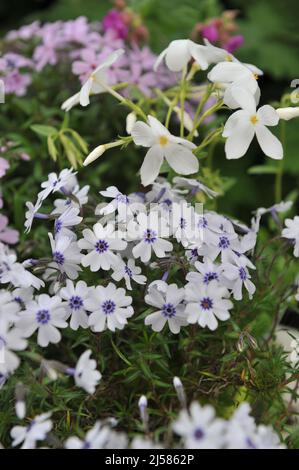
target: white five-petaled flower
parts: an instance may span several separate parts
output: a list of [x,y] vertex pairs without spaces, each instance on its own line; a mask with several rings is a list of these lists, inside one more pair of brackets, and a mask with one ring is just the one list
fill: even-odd
[[103,331],[108,328],[109,330],[114,331],[117,329],[123,329],[127,323],[127,319],[133,315],[134,311],[131,305],[132,301],[132,297],[126,295],[125,289],[116,287],[113,283],[109,283],[107,287],[101,286],[97,286],[92,293],[92,295],[86,301],[86,308],[91,312],[89,319],[89,325],[93,331],[98,332]]
[[187,301],[186,311],[188,323],[192,324],[197,323],[202,327],[207,327],[211,330],[215,330],[218,325],[217,319],[223,321],[227,320],[230,316],[229,310],[233,307],[233,303],[228,299],[229,293],[226,287],[221,286],[214,280],[207,285],[202,284],[198,285],[192,282],[187,284],[186,289],[186,303]]
[[213,407],[209,405],[206,405],[202,407],[196,402],[192,402],[190,406],[189,413],[186,409],[181,411],[178,418],[174,423],[173,428],[174,432],[183,438],[184,446],[185,448],[194,449],[218,449],[223,447],[225,435],[224,433],[225,429],[225,422],[215,416],[215,411]]
[[58,270],[62,273],[65,273],[66,276],[71,279],[76,279],[78,276],[78,271],[82,270],[79,265],[81,261],[82,257],[78,243],[67,236],[59,236],[54,239],[52,234],[48,233],[50,240],[52,252],[53,260],[47,267]]
[[100,191],[100,194],[105,197],[113,199],[110,203],[100,209],[100,215],[108,215],[113,213],[117,210],[120,220],[127,220],[127,216],[132,214],[129,206],[130,202],[129,198],[118,190],[118,188],[114,186],[110,186],[104,191]]
[[11,431],[11,436],[13,440],[12,446],[15,447],[22,443],[21,449],[34,449],[36,446],[36,442],[44,440],[52,428],[52,421],[49,419],[52,413],[45,413],[35,417],[29,424],[28,426],[14,426]]
[[171,42],[166,49],[161,52],[154,66],[155,71],[165,57],[165,62],[167,66],[171,71],[176,72],[182,71],[187,65],[190,60],[194,59],[197,64],[199,65],[202,70],[206,70],[209,66],[205,53],[206,47],[202,45],[197,44],[192,41],[188,39],[183,39],[179,40],[175,40]]
[[146,317],[145,322],[146,325],[151,325],[154,331],[159,332],[163,329],[167,322],[171,332],[175,334],[179,333],[182,326],[186,326],[188,323],[186,319],[185,306],[183,303],[185,293],[183,288],[178,288],[177,284],[168,284],[160,282],[158,287],[155,285],[149,287],[148,293],[145,297],[145,302],[150,305],[158,309],[158,310]]
[[91,350],[86,350],[80,357],[76,365],[74,372],[74,379],[77,386],[83,388],[87,393],[92,394],[94,393],[99,382],[102,376],[100,372],[96,370],[97,365],[95,360],[90,358],[91,354]]
[[112,64],[117,61],[120,56],[124,53],[124,49],[118,49],[110,54],[91,74],[87,80],[83,85],[79,93],[74,95],[65,101],[62,105],[62,110],[68,111],[75,105],[79,103],[83,106],[87,106],[90,102],[89,97],[93,94],[98,94],[107,91],[108,83],[107,71]]
[[100,422],[96,422],[92,429],[89,430],[86,435],[84,440],[82,440],[77,437],[72,437],[68,438],[65,444],[65,448],[70,449],[86,449],[84,450],[93,449],[103,449],[107,441],[109,436],[110,430],[107,426],[104,428]]
[[111,276],[114,280],[118,282],[122,279],[126,280],[125,281],[126,287],[128,290],[132,290],[131,280],[141,285],[146,284],[147,277],[141,274],[142,271],[140,267],[135,265],[135,261],[132,257],[126,262],[119,257],[119,263],[113,267],[113,272]]
[[274,159],[283,159],[283,149],[281,143],[276,136],[271,133],[266,126],[277,126],[279,117],[274,108],[269,105],[265,105],[257,110],[255,100],[251,93],[244,88],[234,87],[232,94],[237,103],[242,109],[235,112],[229,117],[225,125],[222,136],[227,138],[225,145],[226,158],[233,159],[241,158],[247,151],[251,142],[255,135],[263,152],[268,156]]
[[172,243],[162,238],[169,235],[169,230],[167,222],[157,211],[153,211],[148,214],[140,213],[137,216],[136,221],[131,221],[128,225],[128,232],[132,237],[134,239],[140,240],[136,246],[135,245],[132,251],[135,258],[140,258],[142,262],[146,263],[150,260],[153,252],[158,258],[162,258],[166,256],[166,253],[172,251],[173,247]]
[[117,231],[116,233],[112,224],[108,224],[104,228],[99,222],[93,226],[93,231],[89,229],[84,229],[82,233],[84,238],[78,241],[79,247],[89,252],[88,254],[84,255],[81,262],[84,267],[90,266],[90,270],[94,272],[98,271],[99,269],[108,270],[114,265],[118,263],[118,258],[114,251],[120,251],[125,249],[127,245],[127,242],[121,239]]
[[33,220],[38,212],[42,204],[42,201],[38,199],[35,205],[33,205],[30,201],[26,202],[27,211],[25,213],[25,220],[24,224],[25,228],[25,233],[29,233],[30,232],[33,221]]
[[30,302],[27,306],[16,326],[22,333],[25,338],[30,337],[38,329],[37,341],[40,346],[47,347],[49,343],[58,343],[61,339],[61,334],[58,328],[66,328],[68,325],[66,321],[67,314],[60,297],[56,296],[51,297],[46,294],[41,294],[35,298],[35,301]]
[[83,219],[84,218],[78,215],[80,211],[79,207],[70,207],[60,215],[55,221],[54,226],[55,236],[59,235],[60,236],[67,236],[71,237],[74,235],[70,228],[81,223]]
[[250,279],[251,276],[246,266],[239,265],[235,265],[230,263],[223,263],[223,277],[228,281],[223,283],[232,291],[233,296],[235,300],[242,300],[242,289],[243,285],[244,285],[249,294],[249,298],[251,299],[256,289],[255,286]]
[[10,323],[2,318],[0,321],[0,374],[4,375],[12,372],[19,366],[20,360],[16,354],[12,351],[20,351],[26,349],[27,345],[27,342],[24,338],[23,332],[19,328],[11,327]]
[[48,174],[48,180],[44,182],[41,184],[42,190],[38,195],[38,201],[42,201],[48,197],[52,192],[60,191],[68,182],[70,178],[73,178],[74,174],[72,169],[63,169],[59,174],[58,176],[55,172]]
[[148,124],[141,121],[137,121],[132,130],[133,141],[138,145],[149,148],[140,170],[142,185],[146,186],[154,182],[159,173],[164,157],[169,165],[179,174],[187,175],[197,172],[199,167],[198,159],[191,151],[197,147],[193,143],[185,139],[179,137],[173,136],[165,126],[160,123],[157,119],[152,116],[148,116]]
[[86,299],[90,296],[92,289],[88,287],[86,283],[82,280],[78,281],[76,285],[70,280],[66,280],[66,286],[62,288],[59,292],[60,296],[64,302],[63,304],[69,317],[71,316],[70,322],[70,326],[73,330],[77,330],[80,326],[85,329],[88,327],[88,315],[86,310],[85,303]]
[[294,219],[287,218],[285,221],[286,229],[285,227],[282,231],[282,236],[288,239],[290,239],[294,241],[294,255],[295,257],[299,257],[299,216],[295,216]]
[[195,261],[194,265],[197,271],[193,271],[188,273],[186,277],[186,280],[195,284],[199,284],[204,283],[202,284],[208,285],[212,280],[220,281],[223,268],[222,266],[212,262],[209,258],[205,257],[203,262]]

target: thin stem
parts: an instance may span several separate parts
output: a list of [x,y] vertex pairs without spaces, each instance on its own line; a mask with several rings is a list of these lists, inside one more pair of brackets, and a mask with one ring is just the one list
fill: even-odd
[[[283,178],[284,162],[282,158],[279,162],[278,170],[276,174],[275,183],[275,203],[279,203],[282,199],[282,180]],[[286,122],[282,120],[280,122],[280,140],[285,150],[286,148]]]

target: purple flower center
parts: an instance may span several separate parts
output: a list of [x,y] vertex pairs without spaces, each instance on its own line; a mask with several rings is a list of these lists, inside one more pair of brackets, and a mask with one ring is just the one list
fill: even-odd
[[131,269],[126,265],[124,269],[125,273],[126,274],[131,278],[133,274]]
[[39,310],[36,315],[37,322],[43,325],[49,323],[50,319],[50,312],[48,310],[44,309],[40,310]]
[[54,226],[54,230],[56,234],[60,232],[62,227],[62,221],[58,219],[55,222]]
[[167,304],[164,304],[161,311],[163,316],[167,318],[171,318],[175,316],[176,314],[176,309],[173,304],[169,303],[165,303]]
[[171,207],[172,205],[172,201],[168,198],[167,198],[161,202],[165,205],[167,206],[165,207]]
[[95,246],[96,250],[99,254],[105,253],[109,248],[109,244],[104,240],[98,240]]
[[72,296],[69,300],[69,307],[73,310],[80,310],[81,307],[83,307],[83,301],[81,297],[76,295],[77,296]]
[[109,315],[114,313],[116,306],[116,304],[111,300],[107,300],[102,303],[102,309],[104,313],[104,314]]
[[206,228],[208,226],[208,222],[206,218],[204,216],[200,217],[200,218],[198,222],[198,228]]
[[219,245],[218,243],[219,248],[223,249],[227,249],[230,245],[230,243],[229,239],[225,236],[221,236],[219,239]]
[[244,268],[242,267],[240,268],[239,269],[239,275],[242,281],[245,281],[247,277],[247,274]]
[[205,297],[201,299],[200,304],[201,308],[204,310],[208,310],[212,309],[213,305],[213,301],[209,297]]
[[123,193],[119,193],[116,198],[116,199],[119,203],[128,204],[129,202],[129,200],[127,196],[122,194]]
[[192,257],[198,257],[198,251],[195,247],[195,249],[192,249],[191,252]]
[[55,262],[56,262],[60,265],[63,265],[65,260],[65,259],[64,255],[60,252],[59,251],[55,251],[53,254],[53,258]]
[[210,281],[214,280],[218,280],[219,278],[218,279],[218,274],[215,272],[209,272],[205,273],[203,282],[206,284],[208,284]]
[[202,429],[200,428],[196,428],[194,432],[194,438],[198,440],[202,439],[204,437],[204,433]]
[[187,225],[186,219],[182,218],[180,220],[180,227],[181,229],[185,229]]
[[148,229],[144,232],[144,241],[149,244],[153,244],[156,240],[157,238],[157,234],[154,230]]

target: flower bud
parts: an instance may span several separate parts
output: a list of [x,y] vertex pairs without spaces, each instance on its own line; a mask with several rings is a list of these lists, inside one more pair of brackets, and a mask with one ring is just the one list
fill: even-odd
[[83,163],[83,166],[87,166],[98,158],[104,153],[106,149],[106,145],[100,145],[94,149],[86,158]]
[[175,376],[173,379],[173,384],[175,389],[180,403],[183,408],[186,408],[187,405],[186,400],[186,396],[185,392],[184,387],[179,377]]
[[285,108],[280,108],[276,109],[276,111],[280,119],[285,120],[287,121],[299,116],[299,107],[287,107]]
[[130,135],[135,124],[137,120],[136,114],[133,112],[132,112],[128,114],[126,118],[126,132]]

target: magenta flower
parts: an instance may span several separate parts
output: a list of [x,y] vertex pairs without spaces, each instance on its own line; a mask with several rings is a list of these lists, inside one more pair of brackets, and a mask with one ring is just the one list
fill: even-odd
[[8,223],[8,218],[0,213],[0,241],[7,244],[14,244],[18,242],[19,238],[19,233],[17,230],[11,229],[7,227]]
[[202,36],[202,37],[207,39],[211,42],[214,42],[218,40],[219,36],[217,28],[212,24],[210,24],[203,27],[201,32]]
[[111,29],[115,32],[117,37],[123,39],[125,39],[128,35],[128,28],[126,24],[125,24],[122,16],[120,12],[116,10],[112,10],[108,12],[108,14],[102,19],[102,24],[104,31]]
[[227,43],[223,46],[228,52],[232,53],[241,46],[244,42],[244,37],[241,35],[238,35],[231,37]]

